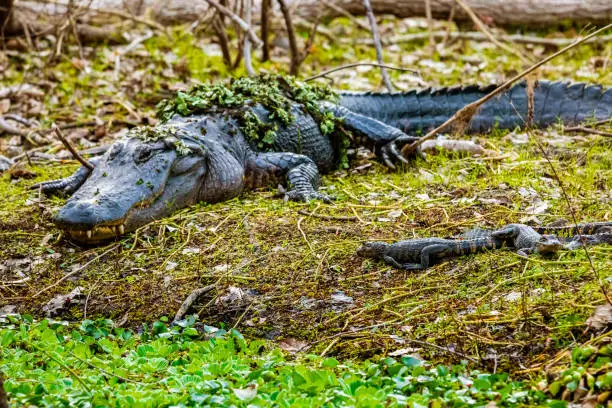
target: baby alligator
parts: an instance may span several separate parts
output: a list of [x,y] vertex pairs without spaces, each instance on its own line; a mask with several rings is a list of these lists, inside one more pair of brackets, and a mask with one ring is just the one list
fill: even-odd
[[357,254],[364,257],[370,257],[383,260],[394,267],[407,270],[416,270],[425,269],[445,258],[460,256],[500,248],[506,244],[506,239],[499,239],[490,235],[482,238],[460,239],[426,238],[411,239],[389,244],[382,242],[366,242],[357,250]]
[[365,242],[357,251],[358,255],[382,260],[395,267],[407,270],[413,270],[424,269],[445,258],[455,257],[506,247],[514,247],[520,255],[531,253],[553,253],[563,248],[563,244],[553,235],[541,235],[531,227],[521,224],[510,224],[499,230],[495,231],[476,229],[467,232],[458,237],[450,239],[438,238],[420,238],[401,241],[391,244],[380,242]]

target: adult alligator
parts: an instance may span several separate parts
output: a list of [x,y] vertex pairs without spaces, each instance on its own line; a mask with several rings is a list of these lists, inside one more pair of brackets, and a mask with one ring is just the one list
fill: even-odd
[[[263,88],[279,90],[290,101],[285,112],[277,108],[282,102],[276,95],[263,104],[257,99],[237,99],[234,91],[213,92],[208,100],[193,99],[198,93],[179,93],[175,102],[162,106],[161,112],[166,122],[153,128],[132,130],[126,137],[116,141],[103,156],[91,161],[95,166],[93,172],[83,167],[68,178],[41,183],[38,187],[45,193],[59,192],[73,195],[55,216],[54,223],[76,241],[96,242],[117,236],[197,202],[218,202],[237,196],[244,190],[282,183],[287,184],[286,198],[291,200],[330,199],[317,191],[319,175],[337,167],[346,149],[345,139],[328,135],[330,128],[343,129],[350,134],[350,144],[369,146],[388,167],[407,160],[400,153],[401,147],[416,140],[416,135],[440,124],[462,107],[490,92],[494,87],[471,86],[396,93],[341,93],[335,101],[325,93],[315,93],[311,85],[286,86],[284,79],[274,78],[276,82],[266,79]],[[572,84],[542,81],[536,86],[534,94],[533,124],[542,128],[561,121],[567,124],[612,117],[612,90],[598,85]],[[495,128],[512,129],[522,125],[528,114],[528,99],[526,83],[519,83],[499,97],[484,104],[468,125],[468,132],[483,133]],[[324,95],[318,98],[304,98],[311,94]],[[330,122],[330,118],[341,119],[340,123]]]

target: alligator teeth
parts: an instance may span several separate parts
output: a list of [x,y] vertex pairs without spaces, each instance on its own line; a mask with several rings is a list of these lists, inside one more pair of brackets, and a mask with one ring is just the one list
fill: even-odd
[[92,230],[87,230],[86,235],[87,233],[87,238],[90,239],[92,238]]
[[125,232],[125,228],[123,224],[122,224],[118,226],[119,230],[119,232],[122,236]]

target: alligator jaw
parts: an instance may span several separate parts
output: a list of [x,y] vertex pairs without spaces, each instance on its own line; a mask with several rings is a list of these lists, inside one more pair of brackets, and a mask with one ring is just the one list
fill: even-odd
[[89,243],[94,244],[121,236],[125,233],[125,224],[121,223],[119,224],[106,224],[96,225],[89,229],[79,229],[67,227],[68,228],[62,228],[65,234],[67,234],[72,240],[83,243]]

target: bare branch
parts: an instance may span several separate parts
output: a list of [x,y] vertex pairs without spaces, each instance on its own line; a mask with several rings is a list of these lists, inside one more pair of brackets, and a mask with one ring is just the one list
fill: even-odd
[[255,33],[245,21],[229,9],[221,4],[216,0],[206,0],[210,5],[216,8],[219,12],[228,17],[238,25],[243,31],[249,35],[250,39],[253,43],[254,46],[258,48],[262,45],[262,41],[259,39]]
[[331,73],[346,69],[355,67],[360,66],[369,66],[383,68],[405,72],[410,72],[420,76],[420,72],[416,70],[405,68],[398,67],[390,65],[375,63],[365,62],[356,63],[348,64],[333,68],[310,77],[303,80],[306,82],[311,81],[318,78],[323,77]]
[[[251,46],[249,36],[245,34],[244,38],[243,49],[245,67],[249,76],[255,76],[256,74],[254,70],[252,65]],[[245,19],[250,29],[252,17],[252,6],[253,0],[246,0],[245,13]]]
[[269,11],[271,0],[262,0],[260,21],[261,27],[261,35],[263,44],[262,55],[262,61],[268,61],[270,58],[269,51]]
[[385,85],[389,92],[393,92],[393,86],[387,73],[384,67],[384,62],[380,37],[376,21],[369,0],[363,0],[363,4],[366,10],[366,12],[370,25],[376,51],[377,60],[380,65],[381,74]]
[[222,50],[223,60],[226,66],[231,69],[232,67],[232,62],[231,55],[229,47],[229,39],[227,36],[226,27],[222,17],[220,16],[215,16],[213,22],[213,28],[218,38],[221,49]]
[[502,43],[495,38],[480,19],[466,3],[462,0],[455,0],[459,5],[469,16],[477,27],[485,36],[498,47],[508,52],[517,56],[522,61],[527,64],[533,64],[533,61],[530,60],[517,50],[514,49],[505,44]]
[[290,11],[285,1],[286,0],[278,0],[286,25],[286,29],[289,41],[291,58],[290,69],[291,75],[297,75],[298,73],[300,63],[299,59],[300,59],[296,38]]
[[63,135],[59,127],[55,124],[53,124],[52,127],[58,138],[71,153],[76,160],[80,162],[80,163],[91,171],[94,171],[94,166],[80,155],[68,141]]

